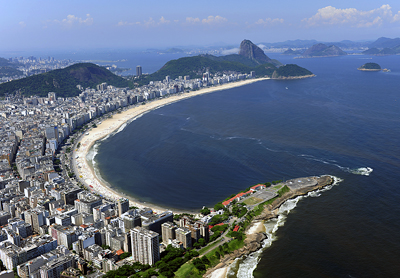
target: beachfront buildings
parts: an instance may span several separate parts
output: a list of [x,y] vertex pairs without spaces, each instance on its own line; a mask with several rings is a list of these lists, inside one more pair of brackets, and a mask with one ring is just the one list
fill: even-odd
[[[102,196],[103,192],[95,192],[90,180],[83,175],[74,176],[74,171],[80,167],[79,158],[72,154],[79,148],[79,136],[85,135],[94,123],[100,124],[99,118],[111,116],[131,105],[136,105],[161,97],[183,93],[205,87],[247,78],[251,75],[231,73],[219,76],[207,73],[202,78],[192,79],[188,76],[173,79],[169,77],[135,89],[119,88],[102,83],[94,88],[85,88],[77,86],[81,92],[78,96],[62,98],[53,92],[47,92],[45,97],[34,96],[25,98],[18,93],[10,92],[0,103],[0,257],[7,269],[19,268],[21,277],[49,278],[58,277],[61,270],[79,263],[83,258],[93,262],[94,266],[105,271],[119,267],[119,256],[124,253],[132,252],[132,260],[153,265],[160,257],[159,235],[163,235],[163,244],[181,248],[191,247],[200,238],[208,239],[209,228],[206,224],[185,218],[179,223],[173,219],[173,213],[169,211],[157,214],[150,209],[130,209],[128,200]],[[71,160],[77,161],[76,166]]]
[[137,227],[131,230],[131,236],[132,256],[134,260],[144,264],[154,265],[160,258],[159,245],[159,234],[141,227]]

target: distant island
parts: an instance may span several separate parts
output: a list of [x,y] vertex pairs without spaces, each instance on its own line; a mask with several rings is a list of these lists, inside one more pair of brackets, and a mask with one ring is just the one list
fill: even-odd
[[284,55],[300,55],[303,53],[297,50],[293,50],[290,48],[288,49],[281,54]]
[[325,57],[340,56],[347,55],[347,53],[342,50],[338,47],[334,45],[328,46],[327,45],[322,43],[318,43],[307,49],[303,54],[303,58],[320,57]]
[[378,71],[382,70],[380,65],[376,63],[367,63],[358,68],[358,70],[365,71]]
[[374,63],[370,62],[372,63],[367,63],[358,68],[358,70],[363,71],[382,71],[380,70],[387,72],[391,70],[384,68],[386,69],[382,69],[380,65],[376,63]]

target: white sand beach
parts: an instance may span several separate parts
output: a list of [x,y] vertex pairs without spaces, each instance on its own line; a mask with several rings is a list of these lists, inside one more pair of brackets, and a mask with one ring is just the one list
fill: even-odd
[[[126,122],[147,112],[178,101],[203,94],[210,93],[217,91],[224,90],[245,85],[259,81],[265,80],[270,78],[260,78],[258,79],[252,79],[229,83],[217,86],[205,88],[197,91],[193,91],[186,93],[171,95],[167,98],[157,99],[149,102],[144,105],[138,105],[123,112],[114,114],[111,118],[105,120],[99,125],[83,135],[80,140],[81,145],[79,149],[75,150],[72,155],[76,175],[77,175],[86,186],[86,187],[99,194],[107,198],[115,200],[122,198],[129,198],[131,206],[144,207],[151,207],[155,212],[160,212],[166,209],[152,205],[141,203],[130,196],[126,196],[110,188],[96,176],[93,169],[88,163],[86,157],[90,149],[94,144],[97,141],[105,137],[119,128]],[[182,212],[174,211],[176,213],[180,213]]]
[[265,225],[264,227],[264,222],[263,220],[256,222],[255,223],[254,221],[246,232],[247,235],[254,234],[261,232],[265,232],[266,230]]
[[220,268],[212,272],[211,275],[208,276],[208,278],[225,278],[227,274],[228,268],[229,267],[222,267],[224,268]]

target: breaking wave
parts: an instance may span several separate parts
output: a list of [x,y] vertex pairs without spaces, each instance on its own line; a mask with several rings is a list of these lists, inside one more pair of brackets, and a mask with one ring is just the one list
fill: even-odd
[[374,170],[370,167],[362,167],[353,169],[349,167],[345,167],[338,164],[337,165],[337,161],[333,160],[325,159],[320,159],[315,157],[311,155],[307,155],[303,154],[298,156],[302,157],[306,158],[305,159],[317,161],[326,164],[333,165],[337,167],[343,171],[346,172],[354,174],[359,175],[369,176],[373,171]]

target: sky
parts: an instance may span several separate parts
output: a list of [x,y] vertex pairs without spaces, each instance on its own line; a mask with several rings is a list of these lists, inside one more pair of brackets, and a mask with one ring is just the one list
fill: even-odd
[[78,0],[0,0],[0,50],[17,51],[56,49],[62,50],[114,48],[128,49],[165,48],[176,46],[196,46],[239,45],[243,39],[249,39],[256,43],[264,43],[300,39],[312,39],[329,42],[345,40],[375,40],[381,36],[393,38],[400,36],[400,1],[389,0],[384,2],[374,0],[354,1],[350,0],[328,1],[322,0],[318,1],[306,0],[301,1],[241,0],[203,0],[199,1],[163,0]]

